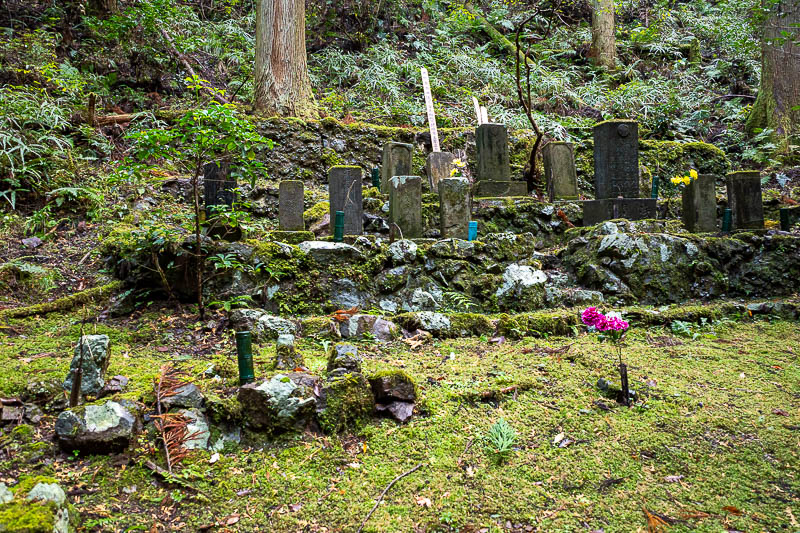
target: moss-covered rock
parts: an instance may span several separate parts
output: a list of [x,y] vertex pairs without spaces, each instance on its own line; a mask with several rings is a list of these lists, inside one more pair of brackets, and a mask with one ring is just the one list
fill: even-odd
[[335,433],[359,427],[367,421],[374,411],[375,403],[369,382],[361,373],[345,373],[328,380],[322,388],[317,417],[321,428],[327,433]]

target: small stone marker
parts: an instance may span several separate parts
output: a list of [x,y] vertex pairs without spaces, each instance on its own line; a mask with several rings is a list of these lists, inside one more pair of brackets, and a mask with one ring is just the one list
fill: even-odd
[[542,151],[546,181],[550,201],[561,200],[574,200],[578,198],[577,175],[574,156],[574,144],[567,142],[549,142]]
[[402,143],[391,142],[385,144],[383,148],[381,172],[381,191],[388,191],[389,183],[389,179],[395,176],[406,176],[411,174],[412,159],[413,153],[413,145]]
[[763,206],[760,173],[757,171],[740,171],[727,174],[727,184],[728,206],[732,210],[733,222],[733,229],[763,229],[764,224]]
[[282,180],[279,185],[279,229],[283,231],[305,231],[303,215],[304,211],[304,185],[302,181],[296,180]]
[[330,228],[331,234],[334,233],[336,211],[344,211],[344,235],[362,235],[363,229],[362,168],[355,166],[333,166],[329,171]]
[[302,355],[297,352],[295,348],[295,337],[291,334],[280,334],[277,340],[276,349],[276,368],[284,370],[294,371],[296,368],[304,366],[304,361]]
[[717,213],[715,179],[715,175],[703,174],[682,190],[682,218],[687,231],[705,233],[717,231]]
[[629,220],[639,220],[656,218],[657,214],[657,199],[644,199],[638,198],[634,199],[620,198],[608,199],[584,201],[582,205],[583,209],[583,226],[595,225],[606,220],[623,218]]
[[640,198],[638,140],[638,122],[630,120],[611,120],[597,124],[594,128],[594,160],[596,196],[597,200],[611,198]]
[[434,152],[428,155],[426,162],[426,172],[428,179],[428,183],[432,192],[438,192],[438,185],[442,179],[449,178],[453,167],[453,162],[455,158],[453,154],[448,152]]
[[476,196],[481,197],[504,196],[523,196],[527,194],[527,185],[523,182],[511,181],[510,161],[508,141],[508,132],[505,125],[493,123],[484,123],[476,128],[477,168]]
[[793,206],[779,209],[781,229],[785,231],[789,231],[792,227],[800,221],[800,206]]
[[469,234],[469,225],[471,212],[470,203],[470,184],[466,178],[446,178],[439,182],[441,233],[442,238],[455,238],[468,240]]
[[230,179],[230,166],[228,162],[213,162],[205,164],[203,168],[204,172],[204,203],[207,211],[212,206],[223,206],[232,207],[235,195],[234,191],[237,187],[237,183],[235,179]]
[[393,176],[389,182],[389,218],[390,226],[397,225],[404,239],[421,238],[423,229],[422,224],[421,197],[422,193],[421,180],[420,176]]

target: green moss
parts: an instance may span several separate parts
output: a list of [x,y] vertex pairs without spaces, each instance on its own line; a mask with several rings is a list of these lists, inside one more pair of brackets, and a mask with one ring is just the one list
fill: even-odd
[[302,320],[302,331],[304,336],[309,336],[330,335],[332,327],[332,319],[327,316],[323,316],[319,317],[310,317]]
[[518,338],[527,336],[542,337],[552,335],[566,336],[575,334],[576,330],[575,326],[579,325],[578,312],[569,310],[561,310],[553,312],[539,312],[511,315],[504,314],[500,315],[497,325],[497,334]]
[[343,166],[344,160],[336,151],[331,148],[323,148],[320,158],[324,166],[329,169],[336,166]]
[[8,504],[0,506],[0,531],[12,533],[52,533],[55,525],[57,507],[54,502],[40,502],[34,503],[12,502]]
[[450,314],[451,328],[455,336],[465,335],[472,335],[477,336],[486,335],[490,335],[494,332],[495,328],[492,320],[485,315],[476,313],[456,313],[451,315]]
[[276,242],[281,242],[295,245],[305,241],[309,241],[314,240],[315,237],[312,231],[269,231],[265,236],[266,239]]
[[37,475],[31,475],[27,476],[22,476],[17,484],[10,489],[14,492],[16,498],[27,495],[33,487],[40,483],[53,484],[58,484],[58,480],[52,477]]
[[374,399],[368,381],[362,374],[352,373],[338,377],[326,382],[323,391],[325,398],[325,407],[318,415],[320,426],[326,433],[335,433],[350,429],[356,429],[362,426],[374,411]]
[[83,291],[52,301],[27,307],[12,309],[7,309],[0,312],[0,320],[6,320],[12,318],[18,318],[49,313],[59,311],[68,311],[80,305],[102,300],[107,297],[116,290],[123,286],[123,281],[114,281],[108,284]]
[[304,221],[307,227],[309,227],[323,218],[325,215],[330,213],[330,206],[329,202],[319,202],[309,209],[304,212]]
[[27,443],[31,442],[35,432],[33,427],[27,424],[21,424],[11,429],[10,435],[12,439],[19,443]]

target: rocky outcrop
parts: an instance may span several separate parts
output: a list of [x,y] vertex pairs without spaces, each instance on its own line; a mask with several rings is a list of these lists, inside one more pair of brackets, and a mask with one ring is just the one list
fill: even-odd
[[238,392],[238,400],[242,408],[242,416],[247,427],[270,434],[276,434],[293,429],[301,429],[307,426],[313,419],[316,403],[314,390],[317,386],[318,379],[308,374],[292,372],[287,374],[279,374],[267,380],[242,386]]
[[69,503],[65,492],[55,479],[41,476],[37,477],[22,477],[17,485],[9,488],[4,483],[0,483],[0,532],[9,533],[30,533],[34,532],[49,533],[71,533],[75,531],[79,521],[78,515]]

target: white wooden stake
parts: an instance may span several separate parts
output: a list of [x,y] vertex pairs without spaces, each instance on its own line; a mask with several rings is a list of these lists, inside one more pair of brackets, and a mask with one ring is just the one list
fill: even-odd
[[437,127],[432,97],[427,69],[422,67],[421,72],[426,108],[430,131],[432,147],[432,152],[440,152],[440,147]]
[[482,124],[486,124],[489,123],[488,115],[488,111],[486,107],[485,106],[481,106],[481,108]]
[[482,119],[481,108],[478,101],[476,97],[473,96],[472,99],[475,112],[477,118],[477,122],[479,126],[482,124]]

